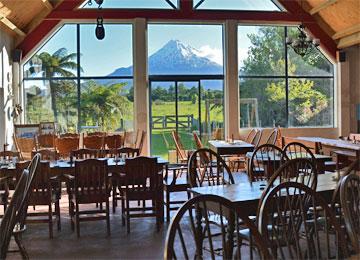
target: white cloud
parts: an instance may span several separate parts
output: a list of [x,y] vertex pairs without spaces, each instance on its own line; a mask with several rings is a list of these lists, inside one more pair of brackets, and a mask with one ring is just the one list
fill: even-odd
[[238,50],[238,58],[239,70],[240,68],[243,64],[243,61],[247,58],[248,54],[248,48],[243,48],[239,47]]
[[223,54],[222,49],[218,48],[213,48],[208,45],[204,45],[199,48],[198,51],[197,55],[199,56],[208,58],[208,59],[221,65],[223,64]]

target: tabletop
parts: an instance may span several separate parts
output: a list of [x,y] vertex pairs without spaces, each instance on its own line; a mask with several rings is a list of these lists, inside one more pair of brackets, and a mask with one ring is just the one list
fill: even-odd
[[[270,154],[272,160],[280,161],[281,159],[281,157],[276,155],[272,157],[273,153],[267,154],[269,153],[261,153],[263,154],[258,154],[257,159],[266,159],[270,158],[268,157]],[[319,161],[331,161],[332,159],[333,158],[329,155],[317,154],[313,154],[316,160]],[[246,157],[250,159],[253,155],[253,152],[248,152],[247,154],[246,152]],[[305,154],[301,154],[303,155],[298,157],[304,158],[304,155],[308,155],[304,153]],[[310,157],[309,158],[310,160]]]
[[245,154],[246,152],[253,151],[254,147],[254,145],[243,141],[241,140],[235,140],[232,142],[227,142],[223,140],[210,140],[209,143],[210,148],[216,152],[221,155],[226,154]]
[[355,144],[350,141],[343,140],[339,139],[334,139],[318,137],[297,137],[296,139],[312,142],[318,142],[325,145],[341,148],[358,151],[360,151],[360,144]]

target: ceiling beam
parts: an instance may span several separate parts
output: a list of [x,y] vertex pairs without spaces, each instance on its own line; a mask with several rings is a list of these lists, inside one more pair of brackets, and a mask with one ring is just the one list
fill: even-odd
[[357,33],[344,37],[340,39],[338,44],[338,48],[341,49],[355,45],[360,44],[360,32],[357,32]]
[[314,7],[308,12],[312,15],[313,15],[330,6],[336,3],[339,0],[327,0]]
[[49,10],[52,10],[53,9],[53,5],[48,1],[50,0],[41,0],[41,1],[45,7]]
[[3,16],[0,13],[0,22],[10,29],[12,31],[13,31],[17,34],[22,37],[25,37],[26,35],[26,33],[25,33],[13,23],[7,18]]
[[335,40],[336,40],[350,35],[355,33],[360,32],[360,24],[357,24],[355,25],[340,31],[336,33],[331,37]]

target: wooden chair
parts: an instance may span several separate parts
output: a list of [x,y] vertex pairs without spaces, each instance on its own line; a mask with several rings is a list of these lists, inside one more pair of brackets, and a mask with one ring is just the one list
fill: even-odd
[[[156,222],[157,230],[159,230],[162,219],[163,195],[162,178],[162,174],[159,173],[159,169],[157,163],[157,158],[145,157],[142,156],[125,160],[125,188],[123,192],[122,203],[125,206],[122,210],[122,220],[124,225],[126,219],[127,233],[130,233],[130,218],[147,217],[156,217]],[[153,204],[149,207],[143,204],[142,206],[134,207],[129,203],[132,201],[138,201],[141,200],[150,200]]]
[[313,142],[307,141],[292,137],[288,137],[284,136],[282,138],[282,146],[283,148],[287,145],[291,143],[300,143],[304,146],[308,148],[313,154],[320,154],[321,152],[321,143],[317,142]]
[[114,135],[109,135],[105,136],[105,148],[110,149],[117,149],[121,147],[122,147],[122,136],[119,134],[112,134]]
[[4,205],[3,206],[4,213],[8,205],[9,195],[10,194],[9,189],[9,181],[10,177],[6,177],[8,176],[4,177],[0,177],[0,205]]
[[254,137],[251,142],[251,144],[253,144],[256,149],[259,145],[262,137],[263,131],[262,129],[257,129],[257,131]]
[[[297,182],[284,182],[274,187],[265,197],[261,203],[259,219],[259,229],[261,234],[269,241],[268,244],[273,256],[278,259],[286,259],[290,258],[301,259],[305,258],[314,259],[331,258],[332,255],[336,255],[336,258],[342,258],[348,255],[343,232],[340,225],[336,219],[334,212],[330,209],[321,196],[312,189],[305,185]],[[318,222],[316,205],[320,206],[325,215],[324,219],[325,225],[330,228],[323,231],[317,229]],[[310,222],[308,213],[310,208],[314,208],[313,217]],[[336,236],[331,236],[330,229],[332,229]]]
[[65,158],[69,158],[70,156],[71,151],[79,149],[79,138],[75,137],[65,137],[63,138],[57,138],[56,141],[56,148],[58,153],[60,157]]
[[143,146],[145,141],[146,135],[146,131],[141,131],[141,135],[140,138],[137,138],[136,146],[135,146],[139,151],[140,155],[142,154]]
[[105,137],[107,134],[107,132],[96,131],[94,132],[87,132],[86,135],[89,136],[101,136]]
[[[125,188],[125,177],[124,173],[116,172],[112,172],[111,178],[112,188],[112,194],[113,212],[115,213],[117,205],[117,200],[122,200],[123,196],[123,191]],[[140,155],[138,149],[129,147],[124,147],[117,149],[113,149],[108,152],[105,157],[116,158],[120,159],[120,158],[125,160],[127,158],[134,158]],[[121,206],[124,207],[124,205]]]
[[200,138],[197,134],[196,131],[193,131],[193,135],[196,147],[198,149],[204,148],[204,147]]
[[76,133],[62,133],[64,134],[60,134],[60,138],[69,137],[76,138],[80,138],[80,135]]
[[29,164],[28,168],[24,170],[20,177],[18,181],[13,195],[8,207],[0,224],[0,259],[5,259],[7,254],[9,251],[8,249],[11,238],[13,236],[21,254],[24,259],[29,259],[29,257],[24,246],[22,242],[22,235],[26,229],[25,223],[26,219],[30,193],[31,193],[31,188],[32,182],[35,177],[37,167],[40,160],[40,155],[35,155]]
[[19,152],[9,151],[1,151],[0,154],[0,159],[4,159],[8,161],[12,160],[12,158],[17,157],[19,158],[20,155]]
[[[166,237],[164,256],[165,260],[176,259],[216,259],[222,257],[222,259],[241,259],[241,241],[239,237],[240,230],[246,227],[250,230],[260,259],[270,259],[271,256],[267,248],[267,243],[258,232],[256,227],[248,217],[240,210],[236,211],[232,203],[225,198],[213,195],[201,195],[193,198],[188,201],[178,210],[169,227]],[[212,225],[208,216],[215,213],[218,215],[220,226]],[[220,239],[212,239],[215,233],[219,233]],[[198,219],[203,219],[202,223]]]
[[59,158],[58,154],[56,150],[52,149],[43,148],[36,151],[32,151],[32,156],[33,156],[38,153],[40,154],[41,160],[54,161],[58,160]]
[[188,182],[191,187],[212,186],[216,185],[233,184],[235,183],[231,172],[225,161],[215,152],[207,148],[199,149],[192,154],[189,160],[188,167]]
[[316,160],[314,155],[309,148],[301,143],[297,142],[290,142],[292,143],[288,143],[283,149],[284,154],[286,154],[287,158],[291,160],[293,159],[300,158],[305,158],[309,159],[314,163],[316,164]]
[[340,197],[341,205],[344,217],[345,224],[346,230],[352,246],[352,250],[357,254],[360,254],[360,217],[359,219],[360,213],[360,177],[356,173],[352,173],[343,178],[341,182],[340,189]]
[[71,159],[90,159],[99,158],[101,151],[96,149],[90,149],[82,148],[84,149],[79,149],[71,151]]
[[127,147],[131,147],[132,148],[136,147],[137,140],[138,136],[140,130],[138,128],[135,133],[135,131],[128,132],[124,132],[124,142],[123,146]]
[[276,145],[276,143],[278,139],[278,132],[279,132],[278,128],[274,128],[269,135],[265,143],[267,144]]
[[104,136],[96,135],[93,135],[89,136],[84,136],[83,140],[83,144],[84,148],[93,149],[99,149],[97,150],[103,149],[104,145]]
[[279,168],[287,156],[283,152],[281,149],[274,145],[268,144],[264,144],[256,148],[251,157],[248,163],[248,173],[250,181],[269,180],[274,172]]
[[[109,197],[111,189],[108,176],[107,163],[105,160],[89,159],[81,161],[75,161],[75,174],[73,179],[73,183],[71,201],[71,220],[72,228],[74,228],[74,221],[76,225],[77,236],[80,237],[80,222],[98,220],[106,220],[107,228],[107,234],[110,235]],[[105,210],[101,208],[93,210],[80,210],[80,205],[87,204],[91,204],[93,203],[106,204]],[[94,216],[87,216],[91,214],[97,214]]]
[[[32,191],[29,201],[29,206],[48,206],[48,210],[44,212],[44,211],[28,213],[28,222],[33,223],[48,223],[49,227],[49,237],[53,239],[53,214],[55,214],[57,225],[58,230],[61,230],[60,213],[61,184],[60,181],[55,178],[50,178],[50,166],[49,162],[42,161],[39,165],[31,187]],[[54,211],[53,204],[55,209]]]
[[172,136],[176,149],[178,161],[181,163],[187,163],[188,159],[189,152],[185,150],[184,146],[183,145],[177,132],[176,131],[172,131]]
[[29,160],[32,158],[31,155],[32,151],[36,149],[36,143],[35,138],[24,138],[16,137],[14,134],[14,141],[16,148],[20,155],[20,159],[23,160]]
[[36,136],[37,142],[37,149],[46,148],[54,148],[55,146],[55,142],[56,136],[53,134],[40,134]]
[[255,128],[254,128],[250,130],[248,134],[243,141],[247,142],[248,143],[252,143],[252,141],[255,137],[258,130]]

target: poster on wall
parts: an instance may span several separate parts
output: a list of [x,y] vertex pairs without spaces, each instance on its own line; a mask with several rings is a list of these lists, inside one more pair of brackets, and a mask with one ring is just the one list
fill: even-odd
[[15,136],[18,138],[33,138],[39,134],[39,124],[24,124],[20,125],[14,125],[15,131]]

